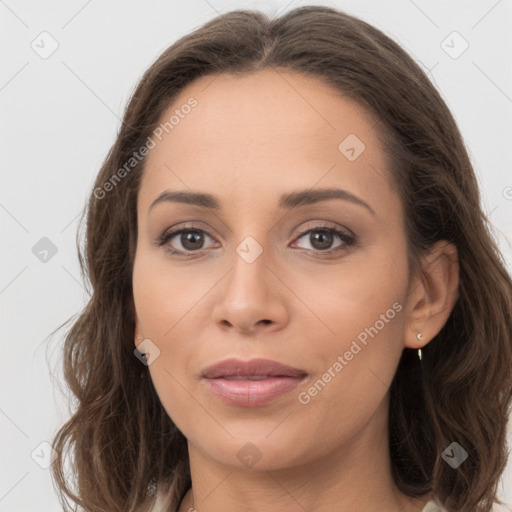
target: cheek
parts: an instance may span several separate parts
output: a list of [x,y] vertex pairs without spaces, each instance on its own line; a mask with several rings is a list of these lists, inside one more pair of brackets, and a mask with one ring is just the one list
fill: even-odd
[[204,283],[200,283],[199,280],[191,280],[190,272],[184,271],[177,267],[173,268],[164,257],[155,258],[150,254],[145,254],[143,249],[135,259],[133,274],[133,290],[135,306],[144,335],[151,339],[163,341],[172,338],[173,331],[178,327],[181,319],[186,317],[193,309],[204,292]]
[[[370,328],[373,334],[378,329],[378,338],[393,343],[403,328],[403,312],[408,283],[406,255],[402,255],[400,251],[391,250],[387,253],[377,249],[337,265],[291,274],[286,278],[294,283],[294,292],[308,306],[297,313],[308,318],[303,327],[313,333],[313,328],[317,333],[317,339],[321,340],[327,351],[349,349],[351,341],[358,338],[363,344]],[[299,315],[295,321],[301,322]]]
[[316,361],[315,374],[305,391],[302,403],[311,403],[311,410],[318,408],[333,414],[332,420],[345,415],[344,411],[349,410],[351,415],[360,410],[363,416],[369,414],[383,398],[393,378],[403,347],[403,334],[405,326],[405,303],[408,281],[407,259],[404,248],[403,255],[401,250],[380,251],[378,257],[373,258],[369,255],[349,266],[332,267],[325,277],[317,274],[301,278],[301,288],[304,294],[309,289],[307,302],[317,314],[314,319],[303,326],[305,338],[317,340],[312,348],[306,345],[302,347],[303,353],[309,353],[310,361]]
[[[313,350],[304,345],[303,352],[316,370],[307,384],[299,390],[298,404],[303,432],[308,432],[315,443],[311,450],[328,453],[334,443],[340,443],[355,436],[377,411],[385,399],[403,349],[404,305],[406,278],[393,273],[391,267],[381,266],[379,270],[344,275],[338,282],[324,282],[321,294],[319,287],[315,304],[323,321],[335,334],[330,332],[316,321],[317,328],[323,335],[317,337]],[[306,337],[314,339],[313,328]]]
[[160,400],[167,413],[180,429],[187,431],[187,426],[180,423],[191,409],[191,393],[193,393],[191,374],[198,370],[189,362],[196,351],[193,341],[198,328],[198,323],[195,319],[194,310],[204,293],[204,283],[190,281],[190,274],[171,267],[164,257],[154,258],[149,251],[142,250],[136,256],[133,272],[133,292],[136,311],[143,336],[149,339],[158,347],[159,355],[149,366],[150,375]]

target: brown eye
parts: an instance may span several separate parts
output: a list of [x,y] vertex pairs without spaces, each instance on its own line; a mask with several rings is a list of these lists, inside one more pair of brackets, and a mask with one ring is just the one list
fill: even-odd
[[196,250],[201,249],[204,242],[204,236],[200,232],[187,231],[180,233],[180,242],[186,250]]
[[174,254],[193,255],[194,252],[199,252],[205,248],[205,242],[207,237],[213,240],[205,231],[195,228],[185,228],[165,233],[158,239],[157,246],[164,246],[169,251]]
[[[355,242],[354,237],[338,229],[328,226],[311,229],[302,234],[297,240],[304,238],[308,235],[310,236],[306,239],[310,245],[310,247],[303,247],[307,250],[310,250],[322,252],[334,252],[342,249],[348,246],[354,245]],[[332,246],[336,239],[340,240],[340,243],[333,248]]]
[[321,250],[329,249],[331,247],[334,238],[333,233],[325,231],[317,231],[315,232],[311,231],[309,237],[310,235],[309,242],[313,245],[314,249]]

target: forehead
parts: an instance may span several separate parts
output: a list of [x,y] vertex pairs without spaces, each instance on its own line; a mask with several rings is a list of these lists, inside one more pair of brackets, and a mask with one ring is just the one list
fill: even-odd
[[[385,157],[374,129],[376,119],[358,103],[318,79],[291,71],[269,69],[243,75],[224,74],[202,77],[185,88],[162,114],[160,122],[164,123],[175,116],[148,156],[139,199],[146,202],[166,188],[189,188],[214,191],[221,195],[228,184],[233,194],[244,195],[258,190],[260,196],[279,194],[283,190],[321,186],[344,186],[370,199],[385,187],[389,188]],[[190,104],[191,97],[196,103],[193,108],[183,107]]]

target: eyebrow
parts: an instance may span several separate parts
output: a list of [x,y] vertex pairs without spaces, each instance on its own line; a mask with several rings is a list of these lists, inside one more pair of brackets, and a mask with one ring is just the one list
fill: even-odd
[[[375,211],[364,201],[348,191],[336,188],[324,188],[322,189],[316,189],[302,190],[284,194],[279,198],[278,207],[286,209],[290,209],[313,204],[323,201],[333,199],[341,199],[366,208],[372,215],[376,215]],[[212,195],[207,193],[203,193],[183,191],[176,191],[164,190],[152,203],[149,208],[150,212],[158,203],[170,202],[183,203],[217,211],[221,209],[221,205],[219,199]]]

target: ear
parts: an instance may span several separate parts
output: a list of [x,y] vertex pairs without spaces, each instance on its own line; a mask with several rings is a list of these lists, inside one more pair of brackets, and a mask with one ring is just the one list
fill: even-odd
[[[458,298],[459,271],[458,254],[455,245],[443,240],[435,243],[430,249],[427,254],[421,257],[419,270],[412,280],[407,301],[407,321],[404,342],[405,347],[416,349],[421,348],[430,342],[442,329],[449,317]],[[421,332],[421,341],[416,337]]]

